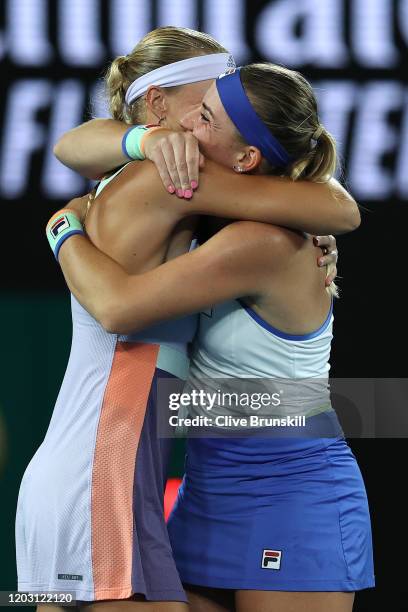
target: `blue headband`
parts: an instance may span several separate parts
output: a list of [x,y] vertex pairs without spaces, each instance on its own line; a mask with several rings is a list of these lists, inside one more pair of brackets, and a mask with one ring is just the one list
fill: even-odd
[[265,158],[273,165],[279,167],[285,167],[293,159],[279,142],[273,135],[256,113],[247,96],[241,81],[240,74],[240,67],[232,72],[228,72],[219,76],[216,81],[217,90],[225,110],[229,117],[245,140],[249,144],[257,147]]

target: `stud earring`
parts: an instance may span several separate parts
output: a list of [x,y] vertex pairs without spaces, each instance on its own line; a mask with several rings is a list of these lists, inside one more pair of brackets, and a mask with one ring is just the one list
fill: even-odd
[[234,171],[238,172],[242,172],[243,171],[242,167],[240,167],[236,165],[233,166]]

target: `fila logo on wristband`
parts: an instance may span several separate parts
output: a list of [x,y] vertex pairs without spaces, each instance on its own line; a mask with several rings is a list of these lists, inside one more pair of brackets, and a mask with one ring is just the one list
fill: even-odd
[[70,209],[63,209],[52,216],[46,227],[46,235],[57,262],[60,249],[65,240],[74,235],[80,234],[84,235],[83,227],[77,216]]
[[282,551],[272,550],[268,549],[264,549],[262,556],[262,562],[261,566],[263,569],[278,570],[280,569]]
[[54,238],[57,238],[59,234],[70,227],[71,227],[69,221],[68,217],[66,215],[62,215],[64,216],[58,218],[50,228],[50,231]]

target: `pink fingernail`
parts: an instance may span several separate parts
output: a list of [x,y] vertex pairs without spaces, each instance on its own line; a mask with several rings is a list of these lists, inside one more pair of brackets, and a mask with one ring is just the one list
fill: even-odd
[[184,196],[184,190],[182,189],[177,189],[177,196],[181,198]]
[[169,185],[167,188],[167,191],[171,194],[175,193],[175,187],[173,185]]
[[192,190],[185,190],[184,194],[184,198],[189,199],[191,199],[193,194]]
[[191,181],[191,186],[193,190],[197,189],[198,185],[198,182],[196,181]]

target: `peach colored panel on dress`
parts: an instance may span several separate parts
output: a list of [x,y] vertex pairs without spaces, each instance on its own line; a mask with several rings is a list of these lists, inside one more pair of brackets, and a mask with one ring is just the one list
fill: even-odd
[[105,392],[97,433],[93,470],[92,491],[92,558],[95,600],[108,599],[121,599],[129,597],[132,593],[133,501],[133,486],[136,456],[150,390],[158,355],[159,345],[149,344],[118,342],[113,360],[110,376]]

